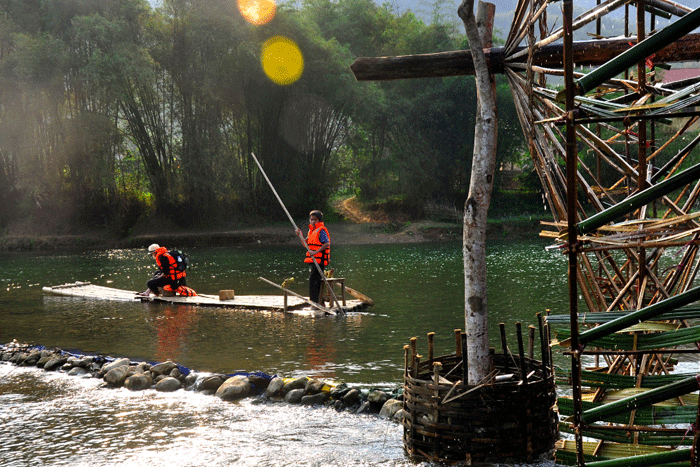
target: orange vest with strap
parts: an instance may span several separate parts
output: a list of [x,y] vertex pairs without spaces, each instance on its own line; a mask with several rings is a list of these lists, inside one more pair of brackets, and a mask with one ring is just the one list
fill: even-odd
[[[330,235],[323,222],[319,222],[315,224],[316,228],[314,230],[310,224],[307,239],[307,244],[311,251],[316,251],[323,245],[320,240],[320,232],[324,231],[330,243]],[[313,254],[319,264],[323,266],[328,266],[330,259],[330,244],[328,248],[321,252]],[[307,250],[305,261],[307,263],[312,263],[311,256]]]
[[156,250],[156,261],[162,272],[170,278],[171,280],[176,281],[185,277],[186,275],[185,271],[181,271],[178,269],[176,260],[168,252],[167,248],[161,247]]

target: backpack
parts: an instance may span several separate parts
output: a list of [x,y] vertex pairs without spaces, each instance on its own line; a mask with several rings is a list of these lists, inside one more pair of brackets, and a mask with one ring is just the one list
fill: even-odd
[[178,271],[185,271],[189,266],[189,261],[188,256],[178,250],[171,250],[167,252],[175,259],[177,266]]

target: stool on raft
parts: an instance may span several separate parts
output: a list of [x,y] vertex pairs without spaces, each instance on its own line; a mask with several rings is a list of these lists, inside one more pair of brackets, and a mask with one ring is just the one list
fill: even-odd
[[321,299],[326,302],[330,303],[334,305],[332,296],[329,289],[327,288],[326,283],[327,283],[329,287],[334,287],[336,283],[340,285],[340,298],[342,301],[342,305],[346,307],[346,304],[344,278],[326,278],[326,282],[322,283],[320,295]]

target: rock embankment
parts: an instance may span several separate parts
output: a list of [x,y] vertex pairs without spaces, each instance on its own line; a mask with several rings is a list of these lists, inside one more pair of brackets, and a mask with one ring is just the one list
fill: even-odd
[[170,361],[153,364],[145,362],[133,362],[129,359],[75,354],[56,349],[50,350],[40,346],[31,346],[14,342],[0,345],[0,361],[24,367],[32,367],[64,373],[69,376],[101,378],[107,388],[124,388],[134,391],[153,390],[164,392],[183,390],[195,391],[216,396],[225,401],[234,401],[249,397],[258,397],[268,401],[311,406],[331,407],[339,411],[348,411],[359,414],[374,414],[400,422],[405,413],[402,408],[402,395],[395,391],[350,387],[344,383],[338,384],[308,377],[286,378],[259,373],[238,373],[229,375],[204,373],[198,374],[182,366]]

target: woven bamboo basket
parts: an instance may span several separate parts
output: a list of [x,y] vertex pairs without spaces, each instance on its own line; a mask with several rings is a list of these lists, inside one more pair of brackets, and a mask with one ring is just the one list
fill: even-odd
[[408,363],[404,376],[404,409],[407,413],[404,422],[404,448],[413,460],[446,463],[460,462],[465,464],[531,462],[553,456],[555,443],[559,436],[557,414],[555,410],[556,394],[552,368],[528,357],[491,353],[493,365],[490,379],[477,386],[465,386],[459,380],[462,376],[461,368],[462,355],[450,355],[420,362],[420,356]]

